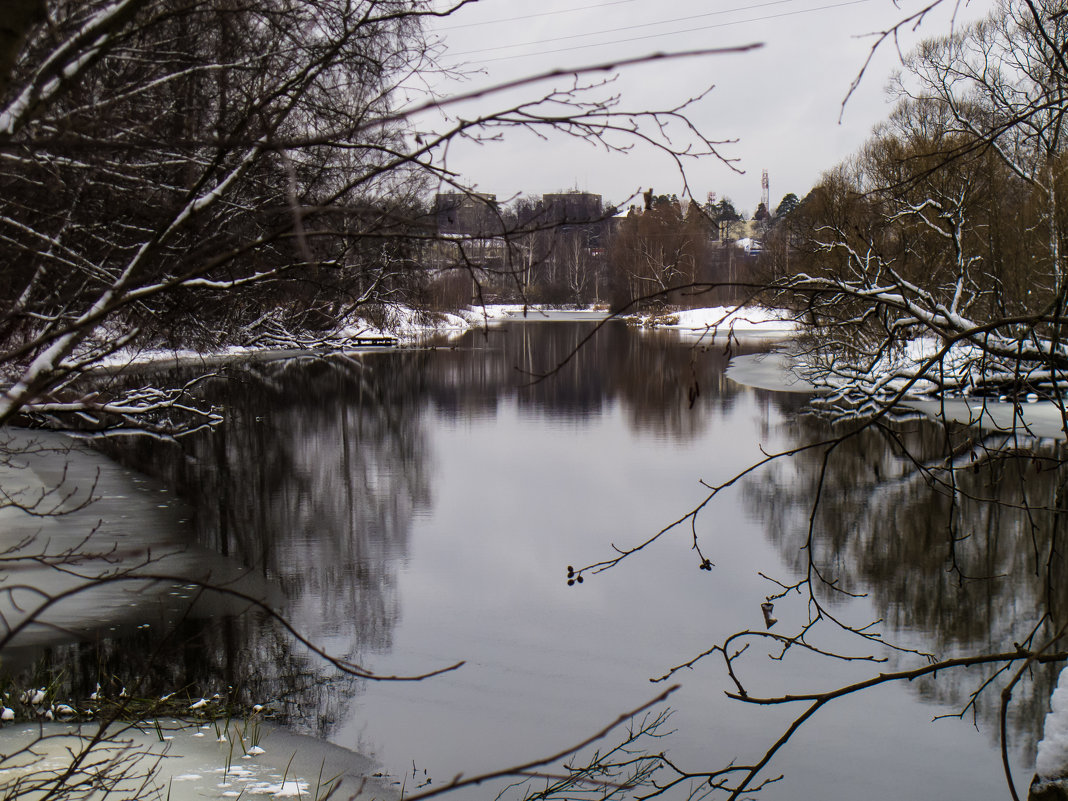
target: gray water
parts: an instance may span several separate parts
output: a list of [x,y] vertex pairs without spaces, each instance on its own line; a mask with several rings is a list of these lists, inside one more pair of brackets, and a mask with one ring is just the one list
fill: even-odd
[[[226,407],[227,423],[178,447],[124,441],[108,455],[182,499],[167,525],[189,545],[260,576],[286,616],[310,639],[378,674],[413,674],[464,662],[455,672],[416,683],[342,680],[257,614],[212,613],[172,623],[165,668],[140,658],[166,621],[122,635],[102,612],[80,631],[77,646],[61,635],[44,657],[53,665],[75,664],[63,680],[69,693],[84,692],[94,668],[142,674],[145,695],[187,685],[284,710],[291,726],[372,758],[393,781],[473,775],[560,751],[677,682],[668,736],[655,745],[692,772],[757,760],[801,709],[753,707],[724,697],[734,686],[714,655],[660,683],[650,681],[742,629],[762,630],[764,598],[803,576],[808,553],[860,598],[828,601],[838,617],[859,626],[879,618],[888,640],[943,656],[1017,638],[1040,587],[1007,513],[994,525],[981,509],[965,510],[976,530],[958,557],[997,567],[998,579],[962,583],[948,568],[940,520],[945,508],[888,439],[875,434],[845,444],[828,470],[815,541],[805,549],[818,457],[805,454],[752,473],[718,495],[696,519],[696,536],[713,569],[701,571],[688,525],[608,570],[568,587],[565,570],[600,562],[646,539],[705,500],[709,490],[773,452],[827,433],[820,423],[799,415],[805,396],[748,388],[727,379],[723,349],[697,350],[670,332],[644,333],[611,325],[552,376],[532,383],[531,377],[561,363],[590,327],[582,324],[509,324],[441,348],[242,365],[207,386],[212,401]],[[993,699],[962,719],[931,720],[960,711],[984,675],[976,670],[866,691],[822,709],[777,756],[767,775],[785,777],[759,794],[768,799],[1005,798]],[[886,656],[890,663],[840,662],[796,650],[777,662],[757,643],[739,665],[752,693],[772,695],[825,689],[924,661],[856,640],[821,623],[812,641],[850,653]],[[1026,784],[1051,684],[1047,670],[1017,694],[1012,724],[1016,781]],[[805,599],[796,594],[776,603],[776,632],[794,633],[808,614]],[[899,435],[921,452],[940,443],[938,430],[913,421]],[[148,514],[133,495],[124,516]],[[494,791],[474,789],[459,797],[492,798]]]

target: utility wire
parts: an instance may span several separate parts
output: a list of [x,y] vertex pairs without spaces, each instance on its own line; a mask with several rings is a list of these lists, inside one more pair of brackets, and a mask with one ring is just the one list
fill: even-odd
[[640,0],[611,0],[606,2],[568,8],[559,10],[539,12],[525,15],[489,20],[463,23],[434,29],[441,32],[459,29],[512,22],[582,11],[638,2]]
[[[652,27],[722,15],[797,2],[799,0],[771,0],[767,2],[680,17],[613,28],[530,41],[511,45],[503,45],[462,52],[453,55],[462,56],[518,47],[524,47],[567,40],[640,29],[647,29]],[[671,35],[670,32],[662,35]],[[690,28],[689,30],[702,30]]]
[[[502,56],[479,60],[478,63],[487,63],[553,54],[653,39],[727,27],[835,9],[872,2],[872,0],[848,0],[848,1],[821,6],[816,8],[785,12],[746,19],[720,23],[681,30],[614,40],[605,42],[585,44],[521,54]],[[469,55],[483,51],[467,51],[467,53],[449,54],[459,56]],[[513,45],[509,47],[520,47],[523,45]]]

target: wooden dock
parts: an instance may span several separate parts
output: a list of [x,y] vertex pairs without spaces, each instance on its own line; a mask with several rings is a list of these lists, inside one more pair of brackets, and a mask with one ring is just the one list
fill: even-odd
[[396,346],[398,341],[396,337],[380,335],[381,336],[364,336],[358,337],[353,340],[354,345],[360,347],[366,346],[381,347],[389,347]]

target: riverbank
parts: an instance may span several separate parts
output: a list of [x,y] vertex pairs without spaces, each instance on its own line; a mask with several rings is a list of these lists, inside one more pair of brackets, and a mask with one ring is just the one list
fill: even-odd
[[[247,615],[252,600],[279,609],[285,596],[280,582],[196,542],[190,537],[193,510],[170,489],[59,433],[8,429],[1,445],[9,457],[0,464],[0,493],[16,502],[0,508],[0,547],[5,555],[7,583],[0,599],[3,636],[19,631],[5,646],[0,701],[0,772],[7,787],[47,790],[60,772],[76,766],[65,787],[115,780],[114,791],[129,797],[165,797],[175,801],[263,796],[278,798],[322,798],[336,782],[344,797],[396,798],[400,782],[383,775],[366,755],[288,730],[263,718],[273,713],[257,706],[237,713],[218,695],[199,700],[184,686],[145,699],[145,685],[99,687],[89,696],[73,691],[74,676],[40,676],[35,667],[42,649],[121,638],[140,643],[153,632],[175,632],[180,624]],[[144,655],[135,645],[128,662],[136,665]],[[102,736],[100,722],[119,715]],[[225,588],[222,593],[204,590],[205,584]],[[264,697],[263,705],[274,710],[276,703]],[[132,673],[125,681],[147,679]],[[221,682],[213,688],[229,693]]]
[[[339,321],[334,328],[323,331],[286,331],[275,328],[269,335],[255,337],[250,341],[203,349],[167,347],[122,348],[94,361],[91,369],[109,372],[151,364],[156,365],[200,364],[210,366],[245,359],[283,359],[314,352],[349,352],[386,347],[383,342],[405,345],[411,345],[435,336],[458,336],[476,324],[473,313],[468,309],[458,313],[426,313],[406,307],[397,307],[377,323],[355,316]],[[108,339],[109,333],[102,330],[93,337],[89,347],[99,347]]]
[[[244,359],[284,359],[309,353],[379,350],[387,340],[401,347],[417,346],[432,338],[454,338],[473,328],[496,325],[509,321],[543,322],[600,322],[613,316],[606,306],[569,307],[548,305],[491,304],[462,309],[452,313],[427,313],[404,307],[392,308],[385,322],[375,323],[356,317],[341,322],[330,331],[276,333],[270,337],[244,344],[234,344],[208,349],[154,347],[122,348],[95,361],[90,369],[111,372],[150,364],[163,367],[194,363],[209,367]],[[619,319],[644,330],[662,329],[674,330],[709,342],[729,335],[786,339],[798,334],[798,325],[778,312],[755,307],[734,308],[721,306],[669,312],[620,315]],[[102,332],[95,338],[94,347],[99,347],[107,339],[107,332]]]

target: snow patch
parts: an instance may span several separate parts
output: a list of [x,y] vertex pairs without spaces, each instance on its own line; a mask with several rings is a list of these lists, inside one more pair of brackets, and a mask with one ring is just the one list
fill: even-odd
[[1050,710],[1045,719],[1043,737],[1037,747],[1036,764],[1035,773],[1042,779],[1051,780],[1068,777],[1068,666],[1060,672],[1057,686],[1052,695],[1050,703]]
[[304,797],[308,795],[309,783],[301,781],[288,780],[280,783],[249,785],[244,791],[250,795],[269,795],[276,798],[297,797]]
[[225,777],[246,778],[250,778],[255,775],[250,769],[234,765],[232,765],[228,768],[219,768],[214,772],[224,774]]
[[729,331],[739,334],[768,335],[786,337],[799,332],[799,325],[792,319],[789,311],[750,307],[718,306],[655,314],[634,315],[632,319],[642,328],[665,328],[700,334],[717,334],[724,335]]
[[569,306],[565,307],[542,304],[490,304],[485,306],[474,306],[460,312],[471,325],[479,326],[511,319],[530,320],[579,320],[583,321],[604,319],[610,315],[604,306]]

